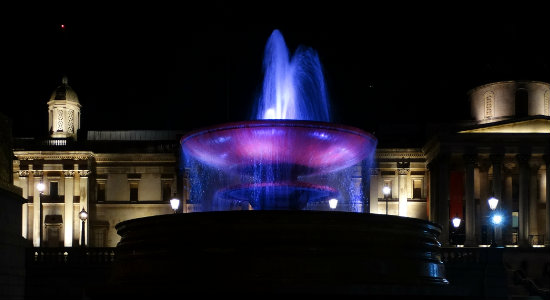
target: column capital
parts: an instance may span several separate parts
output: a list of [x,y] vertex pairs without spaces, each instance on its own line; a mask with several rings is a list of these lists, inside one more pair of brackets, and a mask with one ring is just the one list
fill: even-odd
[[485,172],[487,172],[489,169],[491,165],[491,161],[490,161],[487,159],[478,159],[478,164],[480,171]]
[[75,171],[73,170],[64,170],[63,173],[64,176],[67,177],[73,177],[75,175]]
[[520,165],[521,164],[526,164],[528,163],[531,156],[530,154],[521,153],[516,155],[516,158]]
[[500,153],[492,153],[494,154],[490,154],[489,158],[493,164],[497,164],[502,163],[504,159],[504,155]]
[[474,164],[476,163],[478,158],[476,154],[466,153],[468,154],[463,154],[463,159],[466,164]]

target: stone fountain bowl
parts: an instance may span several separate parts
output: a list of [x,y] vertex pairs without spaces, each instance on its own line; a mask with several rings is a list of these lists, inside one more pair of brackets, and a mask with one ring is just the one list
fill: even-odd
[[440,253],[440,244],[437,239],[441,231],[440,225],[419,219],[381,215],[344,212],[259,210],[255,211],[222,211],[164,215],[128,220],[116,225],[117,232],[122,237],[116,248],[116,258],[110,290],[125,295],[138,295],[168,293],[174,289],[186,294],[203,295],[286,295],[381,296],[411,295],[424,296],[437,294],[439,288],[448,285]]
[[254,120],[223,124],[195,131],[181,138],[182,148],[185,154],[209,166],[228,171],[229,170],[245,174],[256,172],[260,169],[278,168],[274,174],[290,174],[289,178],[305,175],[329,173],[350,167],[371,155],[376,147],[377,139],[369,133],[353,127],[317,121],[285,120]]

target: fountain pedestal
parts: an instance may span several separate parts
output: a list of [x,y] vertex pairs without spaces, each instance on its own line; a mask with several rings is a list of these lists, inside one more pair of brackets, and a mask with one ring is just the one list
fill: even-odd
[[116,250],[116,259],[109,290],[120,295],[151,296],[175,294],[252,296],[257,295],[329,295],[339,296],[384,295],[392,296],[407,295],[433,295],[435,289],[447,285],[444,268],[440,255],[440,245],[437,239],[441,229],[438,225],[418,219],[379,215],[343,212],[260,210],[256,211],[224,211],[156,216],[130,220],[119,223],[116,227],[121,239]]

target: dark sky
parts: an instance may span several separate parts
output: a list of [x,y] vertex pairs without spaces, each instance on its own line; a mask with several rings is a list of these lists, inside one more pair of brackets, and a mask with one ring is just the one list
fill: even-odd
[[[248,119],[261,85],[262,75],[261,65],[265,44],[274,28],[281,31],[291,52],[300,44],[317,50],[324,69],[335,122],[373,131],[380,130],[381,124],[422,123],[469,118],[466,91],[480,84],[497,80],[528,79],[546,81],[550,78],[549,30],[541,10],[531,7],[512,7],[499,10],[483,10],[479,7],[429,7],[396,5],[365,7],[356,1],[340,1],[324,6],[310,2],[279,2],[266,5],[207,0],[204,5],[129,6],[51,7],[45,12],[22,13],[3,24],[4,50],[2,113],[12,118],[15,136],[41,135],[47,132],[47,100],[65,73],[80,98],[83,128],[88,130],[143,129],[194,129],[224,122]],[[63,32],[60,28],[61,24],[67,25]]]

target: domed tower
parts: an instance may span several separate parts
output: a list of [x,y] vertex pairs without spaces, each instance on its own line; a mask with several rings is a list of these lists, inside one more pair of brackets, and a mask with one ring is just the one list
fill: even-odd
[[532,81],[501,81],[480,86],[469,91],[468,96],[471,106],[471,115],[476,122],[483,124],[513,119],[521,119],[536,116],[550,116],[550,84],[544,82]]
[[77,139],[77,133],[80,128],[80,117],[81,113],[80,110],[81,106],[79,102],[78,97],[74,90],[68,85],[68,80],[65,75],[62,80],[62,84],[56,88],[52,94],[48,103],[49,116],[48,120],[50,136],[53,138],[71,138],[75,140]]

